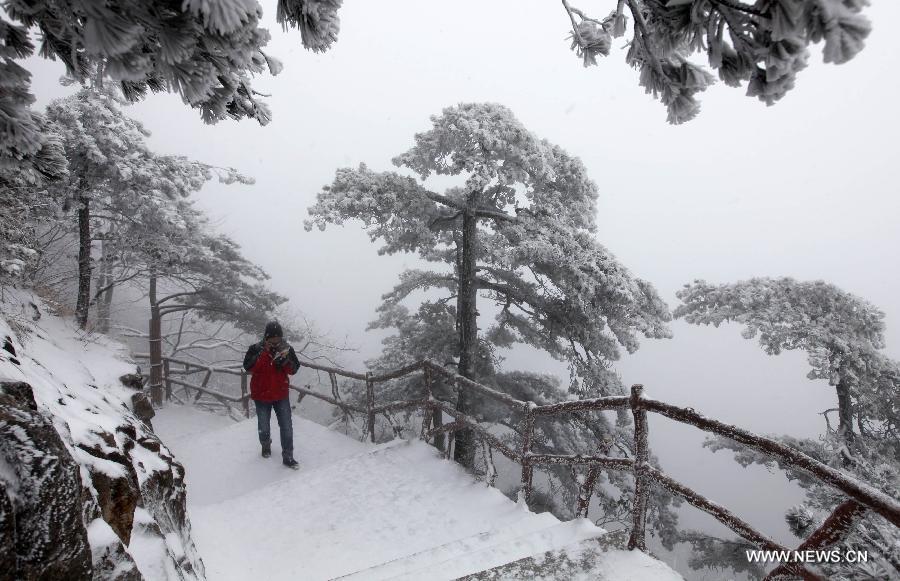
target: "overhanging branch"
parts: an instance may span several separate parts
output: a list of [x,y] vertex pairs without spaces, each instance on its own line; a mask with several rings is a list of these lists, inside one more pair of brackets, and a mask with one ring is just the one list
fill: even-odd
[[[447,196],[426,190],[425,194],[430,200],[461,212],[465,212],[468,208],[464,203],[454,200]],[[517,222],[517,218],[495,209],[487,208],[477,208],[474,210],[476,217],[482,218],[488,218],[496,220],[510,222],[514,223]]]
[[157,304],[161,304],[165,302],[178,297],[185,296],[196,295],[201,293],[201,291],[186,291],[172,294],[162,298],[157,301]]
[[198,310],[230,314],[234,314],[232,310],[228,309],[198,305],[186,305],[180,306],[166,307],[159,309],[159,315],[161,316],[172,313],[190,310]]

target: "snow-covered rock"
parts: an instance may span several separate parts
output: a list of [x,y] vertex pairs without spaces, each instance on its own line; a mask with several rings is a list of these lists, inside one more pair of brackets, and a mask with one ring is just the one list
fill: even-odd
[[[135,390],[118,379],[135,370],[123,346],[103,336],[86,335],[65,319],[50,314],[38,297],[5,288],[0,308],[0,376],[4,381],[0,404],[0,546],[14,538],[15,552],[2,551],[4,557],[12,554],[19,570],[0,565],[0,579],[19,578],[116,579],[205,579],[205,569],[193,541],[186,506],[186,489],[183,467],[131,407]],[[33,575],[21,567],[39,560],[49,573]],[[30,302],[35,304],[43,316],[35,318]]]
[[22,382],[0,381],[0,572],[0,577],[32,579],[47,578],[90,579],[91,570],[91,553],[83,523],[81,506],[82,484],[78,466],[51,423],[38,408],[29,385]]

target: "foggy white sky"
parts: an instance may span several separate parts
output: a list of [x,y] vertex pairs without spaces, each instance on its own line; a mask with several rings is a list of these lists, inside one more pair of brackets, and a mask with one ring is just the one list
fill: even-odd
[[[267,128],[248,121],[207,126],[175,96],[154,96],[130,110],[154,133],[150,143],[162,152],[184,154],[210,163],[233,166],[257,179],[255,187],[209,185],[200,195],[201,203],[272,277],[272,285],[332,335],[362,347],[361,355],[347,359],[356,366],[378,352],[378,337],[363,332],[382,294],[390,289],[401,267],[415,264],[409,256],[380,257],[357,224],[306,234],[301,225],[320,186],[331,182],[336,168],[364,162],[376,170],[392,169],[390,158],[412,146],[413,133],[427,129],[429,116],[463,101],[495,101],[509,106],[526,127],[580,157],[600,186],[599,237],[636,275],[651,281],[674,309],[676,290],[696,277],[722,283],[757,276],[793,276],[800,279],[824,279],[873,302],[887,313],[889,353],[900,357],[900,275],[897,270],[900,163],[897,158],[900,40],[893,27],[900,19],[900,2],[877,2],[866,11],[875,27],[863,53],[845,66],[823,65],[819,46],[793,92],[771,109],[720,83],[701,96],[703,109],[698,119],[676,128],[665,123],[665,109],[637,85],[637,73],[625,65],[621,39],[600,66],[586,70],[567,46],[568,19],[559,2],[530,0],[431,2],[408,0],[345,0],[340,41],[324,56],[303,51],[297,31],[283,33],[274,21],[275,1],[261,0],[274,38],[267,51],[286,63],[282,75],[257,79],[256,88],[269,94],[275,119]],[[832,406],[833,390],[805,379],[805,358],[797,352],[770,358],[733,328],[695,328],[676,322],[673,340],[649,342],[617,367],[627,383],[645,383],[648,394],[763,432],[813,436],[825,427],[818,412]],[[652,422],[654,450],[668,470],[769,530],[776,527],[787,542],[779,508],[761,509],[758,498],[781,494],[784,502],[797,502],[797,494],[781,493],[783,479],[760,472],[735,470],[729,457],[696,449],[701,435],[662,425]],[[32,67],[40,106],[66,91],[57,85],[60,65],[41,62]],[[544,360],[512,354],[508,368],[560,369]],[[580,0],[575,4],[600,16],[613,8],[614,2]],[[700,482],[718,470],[729,470],[729,482]]]

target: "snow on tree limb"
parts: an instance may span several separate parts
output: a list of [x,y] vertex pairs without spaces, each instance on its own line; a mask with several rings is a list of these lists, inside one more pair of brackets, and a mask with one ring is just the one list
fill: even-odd
[[675,317],[682,317],[689,323],[718,325],[732,320],[745,325],[742,335],[748,339],[758,337],[759,344],[768,354],[777,355],[783,350],[801,349],[806,352],[811,369],[807,378],[827,380],[838,392],[840,430],[852,438],[854,421],[858,429],[866,430],[867,421],[874,420],[879,424],[871,426],[870,431],[882,429],[896,436],[900,417],[900,367],[880,351],[884,346],[884,313],[873,305],[830,284],[820,281],[804,282],[786,278],[756,278],[732,284],[714,285],[698,280],[676,293],[683,303],[675,311]]
[[[106,3],[65,0],[61,2],[10,0],[3,3],[6,18],[0,16],[0,70],[5,81],[0,89],[0,110],[10,127],[0,134],[0,167],[15,161],[27,167],[42,147],[43,137],[28,107],[34,100],[29,88],[29,73],[14,61],[32,56],[36,48],[27,35],[30,28],[41,30],[40,56],[62,60],[69,75],[79,82],[110,80],[119,86],[128,99],[136,102],[150,92],[176,92],[188,106],[199,110],[204,121],[211,124],[224,119],[255,119],[264,126],[271,120],[271,112],[252,87],[252,77],[266,71],[273,75],[280,73],[282,63],[261,51],[271,38],[268,30],[258,27],[263,9],[257,0],[185,0],[182,4],[155,0]],[[338,37],[340,0],[279,0],[277,16],[283,26],[299,26],[304,47],[314,51],[326,51]]]
[[[158,0],[105,3],[66,0],[61,2],[6,0],[0,23],[0,110],[7,126],[0,134],[0,169],[16,164],[39,176],[42,172],[38,154],[46,144],[38,120],[31,111],[30,73],[14,61],[31,56],[36,50],[28,29],[41,30],[40,55],[62,61],[69,75],[79,81],[111,79],[131,101],[141,100],[148,92],[175,92],[209,124],[225,119],[253,118],[265,126],[271,119],[271,111],[252,87],[252,77],[266,71],[275,76],[283,69],[280,61],[262,51],[270,39],[269,31],[258,26],[263,7],[255,0],[189,0],[173,4]],[[861,13],[867,0],[760,0],[752,5],[736,0],[618,0],[609,16],[598,20],[561,0],[571,22],[571,47],[587,66],[597,64],[597,57],[609,55],[612,39],[623,36],[628,28],[627,8],[633,22],[626,62],[639,71],[639,84],[667,106],[669,123],[683,123],[699,114],[697,95],[713,83],[715,77],[688,59],[694,52],[705,52],[711,67],[729,87],[747,83],[747,94],[772,105],[793,88],[797,73],[807,65],[809,44],[822,42],[825,62],[845,63],[861,51],[871,26]],[[338,40],[342,0],[277,0],[276,17],[284,28],[299,28],[303,46],[315,52],[326,51]]]
[[343,0],[278,0],[276,19],[286,29],[290,27],[296,27],[300,29],[303,46],[318,53],[329,49],[336,40],[339,32],[340,22],[337,12],[341,6]]
[[668,122],[676,124],[690,120],[698,114],[700,106],[696,96],[713,83],[714,77],[688,59],[695,53],[704,53],[710,66],[727,85],[736,87],[746,83],[748,95],[772,105],[794,87],[797,73],[806,67],[810,45],[822,42],[825,63],[846,63],[860,52],[871,29],[870,23],[861,13],[868,0],[759,0],[751,4],[738,0],[618,0],[613,11],[603,19],[595,19],[562,0],[572,26],[572,48],[587,66],[597,65],[597,56],[608,56],[612,38],[624,35],[628,26],[625,7],[633,18],[632,37],[625,61],[640,71],[640,84],[668,108]]

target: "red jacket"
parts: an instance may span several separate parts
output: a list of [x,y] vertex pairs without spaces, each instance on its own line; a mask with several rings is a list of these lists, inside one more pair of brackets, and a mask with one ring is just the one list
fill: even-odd
[[[274,364],[271,353],[265,349],[258,349],[258,355],[249,367],[245,366],[252,375],[250,385],[250,395],[253,400],[268,402],[276,401],[287,398],[289,394],[289,376],[296,373],[299,366],[295,364],[296,356],[291,348],[289,358],[280,368]],[[252,357],[251,352],[248,352],[248,357]],[[253,346],[250,351],[254,351]]]

